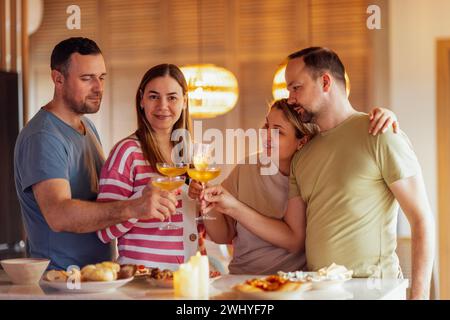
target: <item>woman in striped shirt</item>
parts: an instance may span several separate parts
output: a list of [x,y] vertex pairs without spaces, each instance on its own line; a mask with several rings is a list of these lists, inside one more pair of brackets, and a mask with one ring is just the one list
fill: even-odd
[[[187,83],[181,71],[177,66],[170,64],[160,64],[148,70],[141,81],[136,96],[136,107],[138,123],[138,128],[134,134],[122,140],[114,146],[101,172],[98,201],[113,201],[129,199],[140,196],[145,186],[155,177],[159,176],[156,169],[156,162],[172,163],[172,150],[174,146],[171,138],[173,130],[182,129],[190,131],[190,127],[187,92]],[[117,238],[119,264],[134,264],[163,269],[177,270],[179,264],[188,260],[198,249],[198,234],[195,219],[195,201],[187,197],[187,187],[185,184],[177,196],[176,212],[170,219],[181,228],[173,230],[159,230],[160,225],[167,222],[156,218],[148,220],[131,219],[97,232],[99,238],[105,244]]]

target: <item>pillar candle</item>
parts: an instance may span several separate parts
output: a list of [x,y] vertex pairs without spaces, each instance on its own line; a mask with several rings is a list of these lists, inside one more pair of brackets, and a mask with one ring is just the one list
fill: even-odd
[[178,270],[174,272],[174,292],[175,296],[190,298],[209,298],[209,264],[207,256],[201,256],[199,251],[196,256],[191,257],[187,263],[181,264]]
[[202,298],[208,298],[209,296],[209,261],[207,256],[200,256],[199,259],[199,289],[200,287],[199,293],[199,297]]

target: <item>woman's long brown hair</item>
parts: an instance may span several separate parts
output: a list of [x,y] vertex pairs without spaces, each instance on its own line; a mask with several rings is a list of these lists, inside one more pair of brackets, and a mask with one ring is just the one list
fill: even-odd
[[[181,70],[176,65],[170,64],[160,64],[148,70],[143,77],[139,85],[136,95],[136,107],[138,128],[135,133],[140,142],[144,157],[154,169],[157,162],[170,162],[171,159],[164,159],[161,151],[157,143],[153,128],[152,128],[145,115],[145,111],[141,107],[141,100],[142,100],[146,85],[155,78],[169,76],[178,82],[182,89],[183,95],[186,99],[186,108],[184,108],[179,118],[174,125],[172,129],[172,132],[177,129],[184,129],[191,133],[191,125],[189,116],[188,95],[188,88],[186,80]],[[182,139],[189,139],[185,135]],[[183,142],[189,143],[187,140]]]

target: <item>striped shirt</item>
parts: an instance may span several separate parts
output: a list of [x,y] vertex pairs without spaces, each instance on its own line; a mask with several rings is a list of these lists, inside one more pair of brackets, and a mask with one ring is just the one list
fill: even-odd
[[[119,258],[119,264],[135,264],[174,270],[193,253],[186,252],[183,236],[186,220],[183,214],[184,210],[182,196],[178,195],[177,209],[176,214],[172,215],[171,220],[182,228],[174,230],[159,230],[159,227],[168,221],[161,222],[157,219],[140,220],[131,219],[96,232],[99,238],[103,243],[108,243],[114,239],[117,239]],[[126,138],[117,144],[112,150],[101,172],[97,202],[102,202],[131,199],[139,197],[145,187],[153,177],[160,176],[157,172],[144,158],[139,141],[131,138]]]

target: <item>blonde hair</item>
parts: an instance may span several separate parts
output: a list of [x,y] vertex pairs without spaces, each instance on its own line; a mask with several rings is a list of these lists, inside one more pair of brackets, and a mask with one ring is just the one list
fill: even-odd
[[301,121],[296,110],[295,110],[293,105],[288,104],[287,99],[280,99],[271,103],[269,107],[269,111],[273,109],[281,110],[286,118],[291,124],[294,128],[296,133],[296,138],[301,139],[306,136],[310,139],[314,137],[319,131],[317,126],[314,124],[306,124]]

